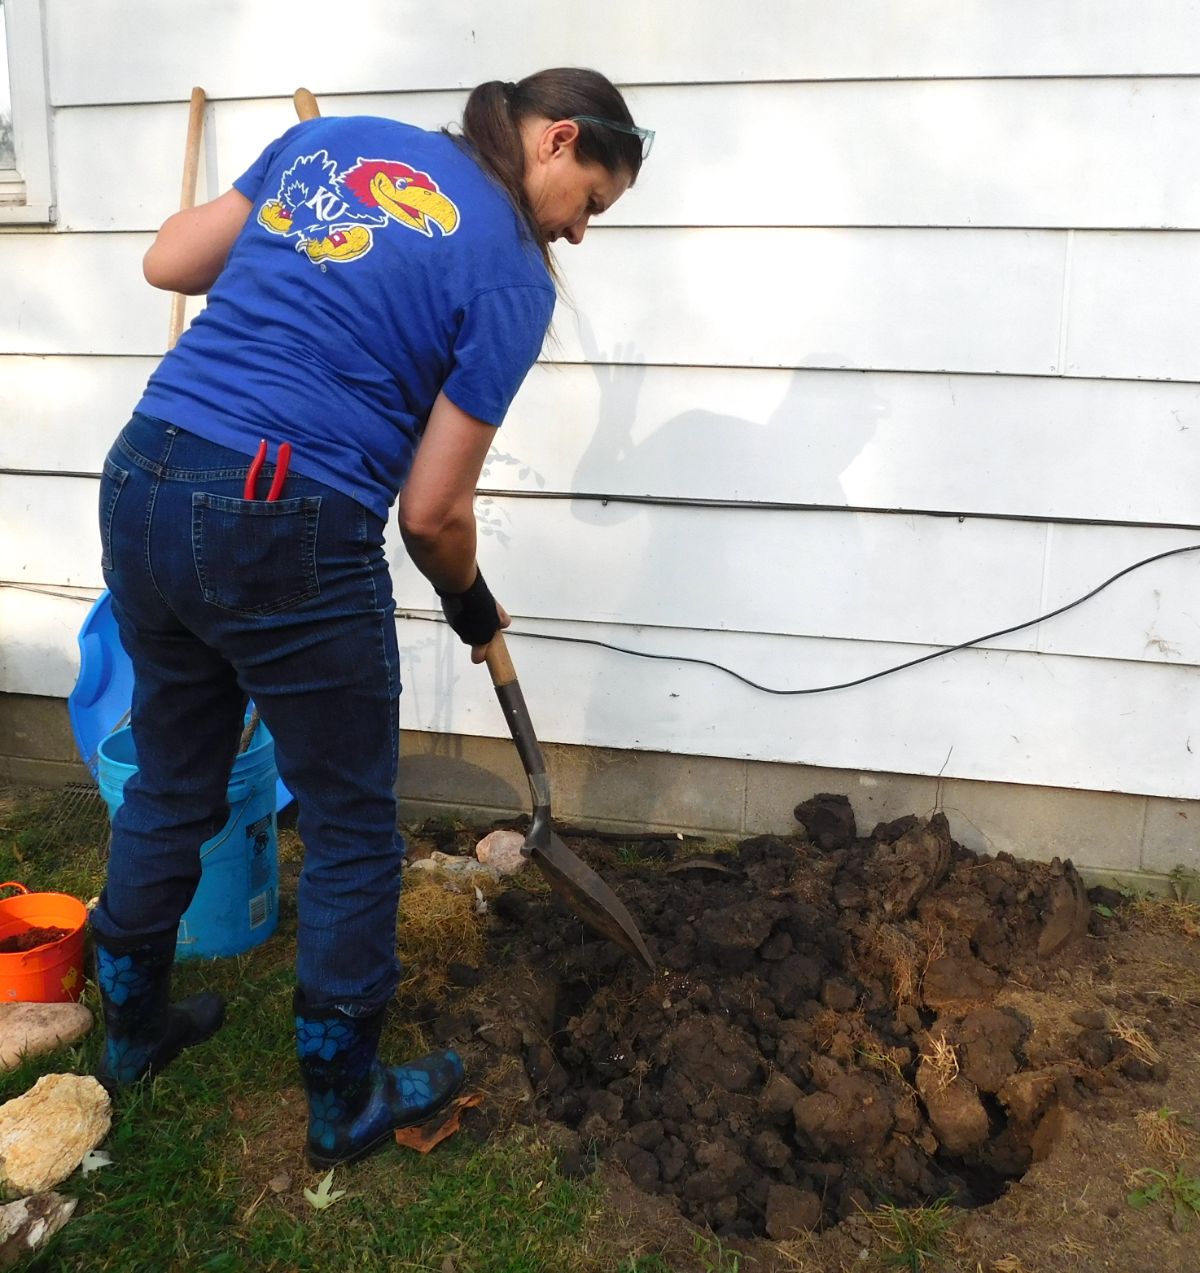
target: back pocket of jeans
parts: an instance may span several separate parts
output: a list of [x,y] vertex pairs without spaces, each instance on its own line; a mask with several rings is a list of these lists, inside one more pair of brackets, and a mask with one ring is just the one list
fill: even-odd
[[195,491],[192,496],[192,548],[198,576],[206,602],[226,610],[247,615],[267,616],[295,606],[320,592],[316,558],[320,495],[276,501],[250,501]]
[[100,491],[99,514],[99,525],[101,544],[101,570],[111,572],[113,565],[112,538],[112,528],[118,500],[129,474],[128,470],[119,467],[110,459],[105,457]]

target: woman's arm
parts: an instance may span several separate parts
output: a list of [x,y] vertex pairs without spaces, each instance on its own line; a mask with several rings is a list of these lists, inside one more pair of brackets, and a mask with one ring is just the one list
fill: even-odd
[[190,295],[206,293],[215,281],[224,265],[229,252],[253,205],[251,201],[234,188],[217,198],[202,205],[173,214],[162,226],[144,258],[143,267],[145,278],[154,287]]
[[[495,436],[495,428],[462,411],[442,393],[436,399],[399,501],[399,524],[408,555],[439,592],[454,594],[469,590],[477,575],[474,495],[482,465]],[[486,646],[473,647],[472,660],[481,663]],[[500,627],[508,627],[509,616],[497,605]]]

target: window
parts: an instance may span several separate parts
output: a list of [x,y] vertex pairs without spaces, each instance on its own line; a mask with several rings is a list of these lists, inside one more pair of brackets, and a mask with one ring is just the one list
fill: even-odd
[[47,101],[42,0],[0,0],[0,223],[47,223],[53,220],[49,147],[49,114]]

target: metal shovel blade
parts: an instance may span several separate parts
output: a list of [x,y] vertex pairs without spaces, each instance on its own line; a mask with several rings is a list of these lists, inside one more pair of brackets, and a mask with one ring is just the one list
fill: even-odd
[[500,703],[527,776],[532,798],[532,821],[524,846],[553,890],[560,894],[579,918],[602,935],[608,937],[653,971],[655,966],[632,915],[608,885],[552,832],[550,822],[550,787],[545,763],[502,633],[497,633],[488,647],[486,661]]
[[550,887],[565,900],[577,916],[596,931],[619,945],[653,971],[654,963],[635,921],[621,900],[594,870],[579,858],[545,823],[539,829],[537,812],[525,846]]

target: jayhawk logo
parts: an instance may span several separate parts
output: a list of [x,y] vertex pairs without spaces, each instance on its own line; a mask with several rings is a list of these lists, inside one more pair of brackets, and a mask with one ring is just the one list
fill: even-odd
[[432,238],[435,224],[443,236],[454,233],[459,223],[459,210],[427,174],[396,161],[362,159],[341,173],[324,149],[299,159],[283,174],[277,197],[264,203],[258,214],[258,222],[272,233],[297,238],[296,249],[324,268],[325,262],[344,262],[360,258],[372,248],[374,232],[394,222]]

